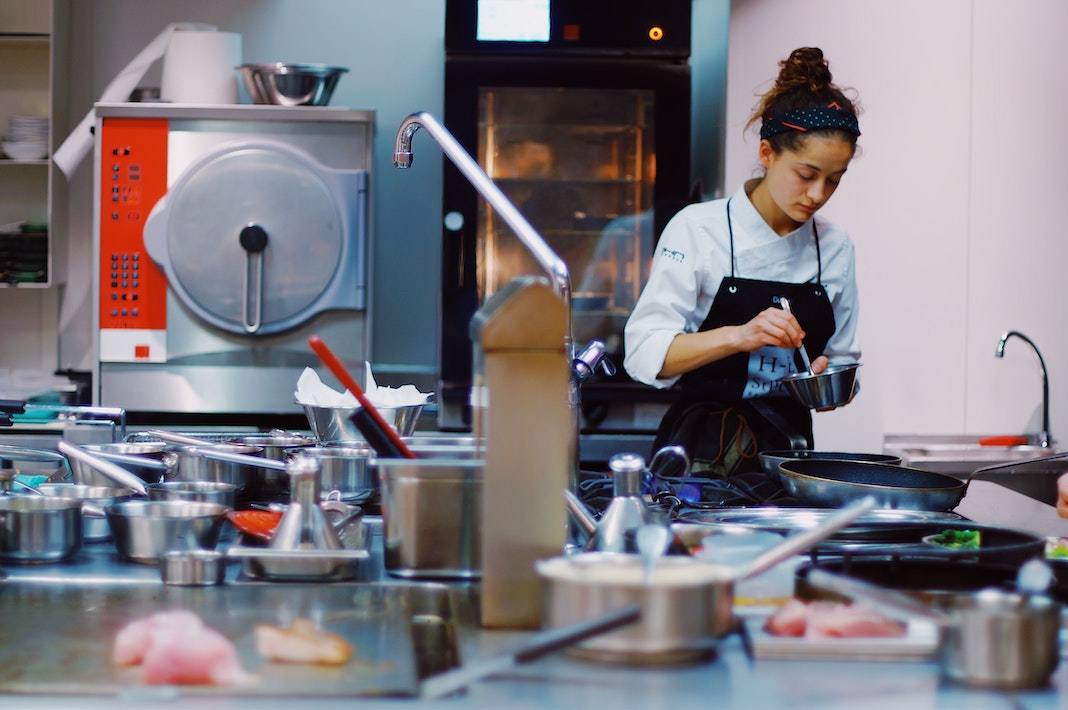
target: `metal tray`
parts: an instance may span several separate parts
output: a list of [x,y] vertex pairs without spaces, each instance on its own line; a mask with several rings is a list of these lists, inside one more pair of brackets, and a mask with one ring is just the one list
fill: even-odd
[[[418,693],[419,679],[410,630],[412,614],[405,588],[392,585],[342,584],[251,584],[198,587],[177,587],[116,581],[110,584],[45,584],[9,581],[0,594],[0,668],[0,694],[117,695],[137,708],[185,696],[332,697],[412,697]],[[243,667],[256,677],[251,683],[229,686],[148,686],[136,666],[116,668],[110,660],[115,633],[130,621],[170,609],[188,609],[233,642]],[[347,664],[336,666],[269,662],[256,651],[254,627],[259,623],[287,626],[298,617],[312,618],[326,629],[345,637],[356,651]]]
[[369,550],[372,534],[363,523],[359,547],[352,549],[329,550],[317,549],[297,549],[289,550],[235,545],[227,549],[227,557],[241,560],[243,572],[248,578],[269,581],[338,581],[354,578],[358,563],[371,559]]

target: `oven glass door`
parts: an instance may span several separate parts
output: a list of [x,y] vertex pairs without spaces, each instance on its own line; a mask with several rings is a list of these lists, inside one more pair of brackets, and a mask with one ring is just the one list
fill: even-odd
[[[668,220],[690,201],[690,75],[687,61],[602,57],[593,58],[448,56],[446,63],[445,125],[568,267],[573,295],[573,338],[578,349],[593,339],[603,340],[620,373],[611,383],[637,387],[622,371],[623,327],[645,283],[657,237]],[[470,428],[469,400],[473,348],[468,331],[471,318],[484,301],[516,276],[545,274],[517,237],[448,160],[443,167],[443,215],[439,425],[445,430]]]
[[[569,268],[573,295],[573,333],[577,344],[596,338],[606,341],[609,351],[621,351],[621,331],[646,279],[653,240],[651,215],[655,172],[655,137],[654,92],[641,89],[601,89],[492,87],[479,90],[478,162]],[[477,244],[479,271],[479,298],[481,302],[519,275],[544,273],[530,253],[486,202],[479,202]]]

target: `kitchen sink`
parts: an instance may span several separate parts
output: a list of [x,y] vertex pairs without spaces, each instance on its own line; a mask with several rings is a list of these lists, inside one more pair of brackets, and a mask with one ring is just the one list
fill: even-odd
[[970,435],[891,435],[884,436],[884,453],[901,457],[903,465],[915,468],[964,477],[980,468],[1044,457],[1060,453],[1053,449],[1039,446],[1035,437],[1028,437],[1028,443],[1013,446],[985,445],[980,442],[990,437]]

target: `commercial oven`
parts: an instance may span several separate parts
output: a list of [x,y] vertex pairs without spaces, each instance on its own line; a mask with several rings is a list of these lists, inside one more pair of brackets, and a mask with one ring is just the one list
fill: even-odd
[[203,106],[160,103],[127,103],[96,106],[93,316],[95,339],[94,403],[122,407],[129,413],[159,414],[180,421],[182,414],[204,419],[219,415],[283,415],[300,413],[293,394],[302,368],[319,364],[306,339],[317,333],[359,373],[369,353],[369,259],[373,112],[329,107]]
[[[618,371],[613,377],[599,375],[583,383],[581,416],[583,432],[654,431],[670,395],[631,381],[622,370],[623,326],[646,280],[655,242],[666,221],[690,200],[690,1],[674,0],[655,3],[636,0],[446,0],[445,125],[568,266],[572,283],[574,340],[578,348],[591,339],[603,340]],[[469,429],[472,346],[467,325],[479,305],[516,275],[542,273],[521,243],[449,161],[444,166],[439,424],[444,431]]]

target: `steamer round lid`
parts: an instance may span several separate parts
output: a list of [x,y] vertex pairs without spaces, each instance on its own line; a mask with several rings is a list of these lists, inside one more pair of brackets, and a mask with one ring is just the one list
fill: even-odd
[[[313,167],[289,154],[267,148],[246,148],[223,153],[179,179],[168,196],[170,213],[165,240],[171,275],[181,284],[177,292],[240,333],[244,329],[244,304],[250,290],[261,300],[261,329],[270,333],[272,323],[297,319],[322,294],[340,263],[344,225],[334,194]],[[267,241],[259,253],[249,250],[249,240],[242,244],[241,232],[252,225],[262,229]],[[256,291],[257,261],[262,259],[262,287]]]

